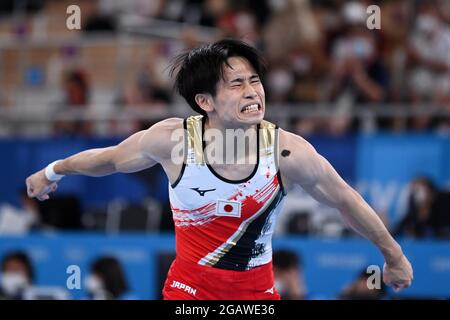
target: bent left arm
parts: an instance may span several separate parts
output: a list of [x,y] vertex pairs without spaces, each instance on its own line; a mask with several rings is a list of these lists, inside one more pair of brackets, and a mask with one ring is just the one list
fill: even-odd
[[327,160],[323,157],[304,139],[296,135],[280,130],[280,151],[287,150],[291,152],[284,152],[285,157],[280,156],[280,168],[284,184],[288,186],[299,185],[316,200],[339,210],[345,221],[357,232],[371,241],[379,248],[385,259],[384,278],[385,283],[397,290],[410,286],[413,277],[411,264],[404,255],[400,246],[392,237],[376,213],[358,193],[343,180]]

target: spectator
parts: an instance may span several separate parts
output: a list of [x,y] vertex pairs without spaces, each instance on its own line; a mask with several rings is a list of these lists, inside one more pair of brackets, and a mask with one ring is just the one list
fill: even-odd
[[432,1],[424,1],[419,7],[419,14],[416,19],[413,31],[410,38],[410,63],[412,63],[411,78],[411,85],[413,96],[413,101],[417,102],[430,101],[434,101],[438,102],[448,95],[449,90],[450,66],[450,60],[448,56],[448,48],[450,44],[450,29],[439,12],[439,7]]
[[86,74],[81,70],[71,70],[64,75],[64,82],[65,104],[71,107],[83,107],[87,105],[89,101],[89,85]]
[[431,237],[435,236],[437,224],[433,213],[435,209],[435,202],[437,194],[436,188],[431,180],[425,177],[418,177],[413,180],[410,187],[410,193],[409,202],[406,215],[399,225],[396,234],[403,236],[407,236],[415,238]]
[[411,182],[409,202],[406,214],[404,218],[400,223],[395,234],[402,236],[406,236],[414,238],[423,238],[446,237],[450,236],[450,220],[449,216],[450,202],[450,197],[448,193],[439,191],[430,178],[424,177],[417,177]]
[[87,278],[85,284],[90,299],[97,300],[119,300],[134,299],[132,295],[129,294],[129,289],[124,271],[118,259],[111,256],[97,258],[92,264],[90,274]]
[[102,33],[109,32],[115,32],[117,23],[114,16],[109,15],[102,11],[98,1],[87,1],[82,8],[86,23],[85,22],[83,30],[87,33],[102,32]]
[[298,47],[299,44],[306,45],[315,45],[320,38],[320,35],[317,22],[314,18],[308,1],[304,0],[288,0],[284,1],[271,1],[272,10],[274,11],[270,20],[264,30],[263,38],[266,54],[270,60],[275,62],[284,61],[291,51]]
[[27,254],[21,251],[13,251],[4,256],[1,266],[1,276],[0,299],[24,300],[25,291],[31,287],[33,280],[34,273],[31,261]]
[[338,298],[345,300],[380,300],[384,298],[386,294],[386,287],[384,283],[380,279],[380,288],[374,288],[370,289],[368,285],[370,275],[364,268],[359,274],[355,281],[345,288]]
[[303,272],[299,256],[293,252],[288,250],[276,250],[273,254],[273,262],[275,282],[275,287],[280,295],[282,300],[302,300],[306,298],[306,289],[304,283]]
[[41,227],[41,221],[39,206],[36,200],[28,197],[25,189],[20,192],[20,207],[15,207],[7,203],[0,205],[0,234],[9,234],[14,233],[18,234],[23,233],[27,233],[28,231],[37,229]]
[[[78,68],[67,72],[63,76],[63,86],[64,96],[62,113],[75,112],[75,116],[80,115],[77,111],[85,109],[88,107],[90,99],[90,85],[86,73]],[[91,122],[78,120],[76,121],[57,121],[54,128],[56,135],[75,135],[79,134],[86,135],[90,135],[93,130]]]
[[[155,70],[156,65],[147,63],[142,65],[133,82],[125,86],[120,94],[117,102],[122,109],[125,118],[118,121],[112,121],[110,124],[110,133],[117,135],[128,135],[133,132],[146,129],[154,123],[153,121],[143,120],[134,120],[126,119],[126,113],[132,113],[137,110],[152,110],[164,112],[169,106],[172,101],[170,93],[166,88],[166,84],[163,79],[158,79],[157,74],[160,73],[159,70]],[[161,62],[161,54],[152,51],[148,60],[155,61],[160,61],[163,66],[165,64]]]
[[[409,57],[411,67],[409,77],[409,83],[412,102],[419,106],[424,103],[431,103],[446,106],[450,106],[450,60],[448,56],[448,51],[450,47],[450,28],[441,13],[440,8],[435,1],[423,1],[419,7],[419,13],[417,17],[413,31],[410,38]],[[435,117],[424,114],[412,118],[410,128],[417,130],[431,129],[436,127],[439,121]]]
[[332,53],[334,85],[334,96],[338,98],[347,92],[351,95],[353,101],[361,103],[378,102],[385,100],[388,81],[388,74],[380,58],[378,50],[378,43],[374,31],[367,29],[365,8],[363,4],[353,1],[345,4],[342,9],[345,22],[346,22],[343,35],[335,40]]

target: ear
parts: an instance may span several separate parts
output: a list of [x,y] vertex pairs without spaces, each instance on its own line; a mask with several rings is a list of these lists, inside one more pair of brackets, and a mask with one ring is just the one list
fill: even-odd
[[206,112],[211,112],[214,110],[212,102],[212,98],[210,94],[196,94],[195,96],[195,100],[199,107],[205,111]]

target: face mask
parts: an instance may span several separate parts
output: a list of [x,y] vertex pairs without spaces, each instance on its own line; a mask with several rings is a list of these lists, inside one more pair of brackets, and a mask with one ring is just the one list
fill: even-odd
[[373,47],[371,43],[366,39],[360,37],[356,37],[353,41],[353,51],[356,56],[360,58],[368,58],[372,55],[373,51]]
[[11,297],[16,295],[22,291],[23,289],[27,287],[28,283],[27,277],[22,273],[20,272],[5,272],[2,274],[1,281],[1,285],[2,289],[6,295]]
[[431,33],[437,31],[439,22],[434,17],[427,15],[420,15],[417,19],[417,25],[419,30],[426,33]]
[[85,280],[85,287],[88,292],[92,294],[99,293],[97,292],[102,292],[104,289],[104,287],[101,279],[97,276],[93,275],[89,275]]
[[284,296],[286,293],[286,288],[282,281],[278,280],[275,280],[274,283],[274,285],[276,289],[280,295],[280,296]]
[[269,3],[269,5],[273,11],[278,12],[280,12],[286,8],[287,8],[288,2],[285,0],[270,0]]

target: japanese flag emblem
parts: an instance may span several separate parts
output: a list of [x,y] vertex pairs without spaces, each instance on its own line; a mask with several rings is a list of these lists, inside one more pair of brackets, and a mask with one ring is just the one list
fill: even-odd
[[216,215],[219,216],[226,216],[240,218],[241,216],[241,203],[237,201],[223,200],[218,200],[217,202],[217,206]]

